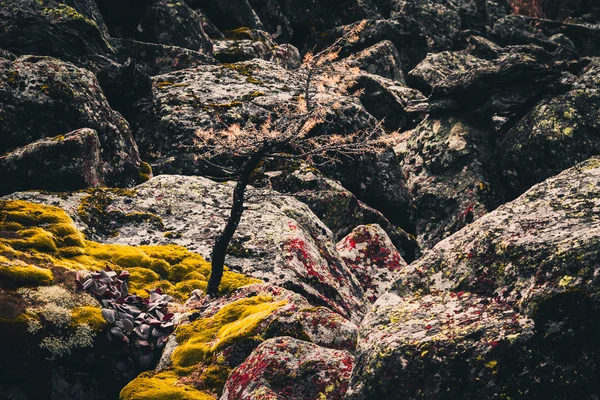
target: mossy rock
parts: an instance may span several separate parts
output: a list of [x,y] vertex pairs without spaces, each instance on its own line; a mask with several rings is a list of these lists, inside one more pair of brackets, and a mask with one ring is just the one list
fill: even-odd
[[[73,270],[100,270],[108,266],[118,271],[126,269],[130,271],[131,275],[129,283],[131,292],[143,296],[147,296],[146,289],[161,288],[181,301],[187,300],[191,291],[196,289],[205,290],[212,266],[198,254],[176,245],[148,246],[134,246],[115,244],[104,244],[89,240],[79,231],[70,217],[60,208],[18,200],[0,200],[0,278],[14,286],[48,285],[54,279],[49,268],[61,267]],[[261,281],[226,269],[220,289],[221,295],[239,287]]]

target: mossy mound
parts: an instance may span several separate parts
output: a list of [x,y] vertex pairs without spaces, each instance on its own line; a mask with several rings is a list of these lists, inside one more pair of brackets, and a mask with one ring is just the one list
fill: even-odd
[[[165,398],[200,399],[208,398],[213,399],[215,395],[197,391],[193,394],[193,387],[200,386],[211,393],[220,393],[230,372],[235,365],[230,365],[222,352],[231,349],[238,344],[243,347],[243,343],[249,339],[256,343],[252,348],[262,341],[260,334],[260,325],[274,311],[287,304],[287,300],[275,301],[271,295],[262,294],[255,296],[241,299],[226,305],[211,317],[199,319],[189,324],[178,327],[175,333],[179,345],[171,355],[171,369],[167,372],[163,372],[153,375],[149,373],[141,375],[124,388],[121,394],[121,400],[133,400],[137,399],[156,400]],[[150,392],[143,392],[145,397],[141,397],[142,388],[152,388]],[[176,395],[200,397],[167,397]]]
[[[145,289],[149,289],[159,287],[179,300],[185,301],[193,289],[205,290],[211,267],[200,255],[189,251],[183,247],[174,245],[154,246],[132,246],[113,244],[104,244],[87,240],[74,224],[73,220],[60,208],[18,200],[0,201],[0,277],[7,277],[6,282],[15,282],[20,285],[50,284],[53,278],[49,267],[61,267],[73,270],[98,270],[109,266],[116,270],[128,269],[131,273],[130,290],[138,295],[146,295]],[[239,287],[260,281],[226,270],[220,290],[223,294]]]
[[197,390],[187,385],[179,384],[178,381],[179,377],[175,374],[171,372],[165,372],[154,374],[148,372],[140,375],[135,380],[131,382],[121,391],[120,398],[130,400],[214,400],[215,397],[206,393]]

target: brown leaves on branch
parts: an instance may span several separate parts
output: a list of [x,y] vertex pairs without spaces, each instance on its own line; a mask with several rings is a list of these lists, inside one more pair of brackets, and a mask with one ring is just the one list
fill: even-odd
[[352,28],[330,46],[317,53],[310,52],[305,55],[303,63],[298,72],[303,74],[304,88],[297,88],[301,93],[294,103],[281,105],[272,111],[272,115],[259,125],[249,122],[244,126],[235,124],[222,129],[196,130],[194,147],[198,149],[198,157],[210,163],[225,159],[245,159],[268,145],[270,150],[266,157],[303,158],[320,164],[334,161],[342,157],[351,157],[368,152],[377,151],[385,146],[380,138],[384,132],[381,124],[368,131],[359,131],[348,134],[341,135],[334,131],[331,117],[342,107],[341,96],[359,96],[360,92],[349,95],[347,90],[355,84],[360,69],[348,65],[344,60],[338,60],[342,45],[359,40],[359,34],[366,24],[365,20]]

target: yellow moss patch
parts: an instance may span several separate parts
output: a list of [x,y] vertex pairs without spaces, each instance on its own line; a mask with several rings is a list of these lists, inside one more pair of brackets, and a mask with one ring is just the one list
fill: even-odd
[[255,297],[241,299],[225,306],[212,317],[197,320],[187,325],[181,326],[176,330],[176,336],[180,345],[173,353],[171,357],[174,369],[178,373],[184,375],[191,372],[198,363],[210,361],[210,357],[216,352],[241,339],[255,335],[257,327],[274,311],[288,302],[282,301],[275,302],[271,296],[260,295]]
[[75,307],[72,311],[71,320],[73,326],[78,326],[84,324],[89,325],[93,330],[97,331],[101,330],[108,324],[102,315],[101,309],[96,307],[90,306],[82,306],[80,307]]
[[0,280],[12,286],[31,286],[48,285],[52,283],[53,279],[53,275],[51,271],[47,269],[44,269],[29,265],[14,265],[0,264]]
[[163,372],[155,374],[147,372],[141,374],[121,390],[120,397],[121,400],[215,400],[214,396],[197,390],[190,386],[178,383],[178,378],[175,374],[168,372]]
[[[86,240],[69,216],[60,208],[16,200],[0,201],[0,232],[6,232],[0,236],[0,262],[6,262],[11,269],[17,262],[12,260],[18,259],[34,266],[47,267],[55,266],[76,270],[98,270],[109,266],[118,271],[126,268],[131,274],[130,287],[135,294],[146,295],[144,290],[159,287],[179,300],[187,300],[191,291],[195,289],[205,290],[207,278],[210,274],[210,264],[198,254],[176,245],[153,246],[131,246],[115,244],[104,244]],[[222,295],[242,286],[260,281],[226,269],[220,291]],[[41,268],[27,270],[41,278],[52,273]],[[15,274],[22,270],[14,270]]]

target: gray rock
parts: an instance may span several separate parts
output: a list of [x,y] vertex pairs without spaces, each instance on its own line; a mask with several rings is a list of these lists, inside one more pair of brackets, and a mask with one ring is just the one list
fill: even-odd
[[0,58],[0,118],[2,122],[0,129],[0,153],[4,153],[42,138],[51,137],[81,128],[89,128],[96,130],[101,146],[102,170],[107,184],[119,186],[135,184],[139,178],[139,155],[128,124],[122,116],[110,108],[95,77],[91,72],[53,58],[29,56],[12,61]]
[[263,342],[238,368],[232,372],[227,381],[221,400],[248,400],[260,398],[286,398],[292,400],[319,400],[325,398],[333,400],[342,400],[345,393],[354,358],[349,352],[328,349],[306,342],[288,337],[280,337]]
[[454,118],[444,118],[436,119],[430,117],[421,123],[413,132],[408,134],[405,142],[396,147],[400,157],[404,178],[415,208],[414,213],[415,226],[418,242],[425,248],[431,247],[444,238],[457,231],[494,208],[497,197],[494,176],[493,138],[491,132],[479,129],[462,120]]
[[422,397],[479,399],[522,394],[529,398],[559,398],[573,395],[587,399],[599,389],[596,377],[600,309],[598,305],[598,257],[600,253],[600,225],[597,218],[600,195],[600,159],[595,157],[535,186],[513,202],[503,205],[440,243],[418,260],[400,271],[391,291],[381,297],[361,325],[359,348],[348,399],[414,399]]
[[42,139],[12,151],[6,155],[0,157],[0,175],[4,176],[0,184],[0,194],[33,189],[40,189],[54,191],[71,191],[104,185],[104,174],[100,151],[101,146],[97,133],[90,129],[82,129],[62,136]]
[[[336,251],[332,233],[304,204],[293,198],[273,192],[249,189],[247,207],[229,249],[226,265],[233,269],[294,291],[304,296],[314,305],[325,306],[356,323],[360,321],[367,310],[368,302],[359,283]],[[18,193],[10,197],[44,203],[54,203],[71,213],[72,217],[83,226],[87,234],[104,242],[135,245],[172,243],[181,245],[209,259],[216,235],[220,234],[229,210],[233,185],[214,182],[205,178],[195,177],[160,175],[137,187],[133,191],[99,190],[88,195],[79,193],[63,196],[32,192]],[[131,218],[137,214],[140,218]]]

